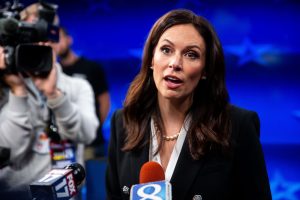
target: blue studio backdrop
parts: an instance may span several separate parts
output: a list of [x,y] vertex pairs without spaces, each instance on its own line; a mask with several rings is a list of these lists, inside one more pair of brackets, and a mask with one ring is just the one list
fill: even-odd
[[[244,1],[232,0],[225,1],[219,0],[151,0],[147,1],[133,0],[48,0],[59,5],[58,11],[62,25],[66,27],[74,38],[73,48],[79,54],[102,63],[107,76],[112,100],[112,105],[109,117],[104,124],[105,140],[109,141],[109,123],[111,115],[116,109],[122,107],[122,103],[129,85],[135,75],[139,71],[143,46],[149,30],[156,19],[169,10],[177,8],[188,8],[201,15],[205,16],[214,26],[220,38],[225,51],[227,72],[227,83],[232,103],[248,109],[257,111],[261,120],[261,141],[264,149],[273,198],[275,200],[293,200],[300,199],[300,93],[300,25],[300,1],[292,0],[248,0]],[[104,183],[105,160],[101,161],[91,161],[87,166],[87,171],[92,171],[93,177],[87,177],[87,199],[104,199],[105,194]],[[21,3],[28,4],[36,1],[25,0]]]

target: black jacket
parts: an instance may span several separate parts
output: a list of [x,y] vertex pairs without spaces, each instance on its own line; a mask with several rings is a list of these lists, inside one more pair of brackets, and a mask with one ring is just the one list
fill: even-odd
[[[203,200],[213,200],[234,199],[243,200],[247,199],[252,200],[267,200],[271,199],[271,193],[262,148],[259,139],[260,124],[258,116],[255,112],[249,111],[232,106],[231,113],[232,126],[231,141],[233,145],[232,156],[222,156],[221,154],[209,153],[199,160],[193,160],[189,152],[187,141],[186,139],[184,143],[170,182],[172,186],[172,196],[174,200],[191,200],[196,195],[201,195]],[[123,125],[123,121],[122,110],[118,110],[114,114],[111,121],[111,132],[109,148],[108,166],[106,174],[106,186],[108,199],[129,199],[129,189],[134,184],[139,184],[139,173],[142,165],[149,160],[149,145],[147,145],[139,151],[125,152],[120,150],[124,145],[125,131]],[[150,123],[149,126],[149,132],[146,136],[150,136]]]

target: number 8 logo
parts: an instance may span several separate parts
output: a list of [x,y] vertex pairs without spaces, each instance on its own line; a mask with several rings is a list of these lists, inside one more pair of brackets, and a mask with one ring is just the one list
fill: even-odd
[[[164,200],[160,197],[159,196],[155,196],[161,191],[161,186],[157,184],[147,184],[138,189],[137,194],[141,197],[143,198],[140,200],[150,200],[148,199],[155,200]],[[150,190],[149,189],[149,188],[153,188],[154,190],[153,192],[149,194],[150,193],[144,193]]]

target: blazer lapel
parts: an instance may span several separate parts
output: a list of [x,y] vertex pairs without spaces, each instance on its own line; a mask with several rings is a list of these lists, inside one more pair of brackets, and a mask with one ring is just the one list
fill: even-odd
[[131,180],[133,181],[132,183],[134,184],[138,184],[139,182],[139,176],[140,170],[143,164],[147,162],[149,159],[149,144],[147,144],[140,150],[142,151],[131,152],[130,167],[131,173],[133,176]]
[[184,143],[182,149],[172,176],[171,180],[173,199],[185,199],[187,193],[197,175],[199,171],[203,165],[203,161],[202,159],[198,160],[193,160],[190,154],[188,146],[187,138],[186,138]]

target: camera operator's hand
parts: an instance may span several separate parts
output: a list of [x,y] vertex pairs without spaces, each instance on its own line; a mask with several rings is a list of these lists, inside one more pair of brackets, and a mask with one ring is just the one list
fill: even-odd
[[63,94],[62,93],[56,86],[57,82],[57,69],[54,63],[53,66],[48,76],[45,78],[31,76],[32,79],[38,90],[39,90],[49,99],[56,98]]
[[[9,86],[13,94],[17,96],[26,96],[27,94],[27,90],[26,88],[22,77],[18,75],[14,74],[5,74],[3,77],[4,82]],[[4,48],[0,46],[0,69],[2,70],[6,69],[5,59],[5,55]]]
[[9,86],[13,94],[17,96],[26,96],[27,94],[27,90],[26,88],[23,79],[18,75],[10,74],[8,75],[4,75],[4,79],[5,83]]

